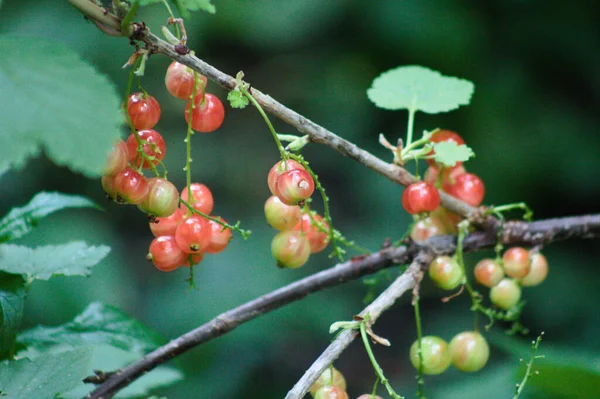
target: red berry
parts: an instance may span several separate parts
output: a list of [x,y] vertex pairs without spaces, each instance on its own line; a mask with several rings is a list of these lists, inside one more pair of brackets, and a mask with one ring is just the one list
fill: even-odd
[[314,191],[314,181],[310,174],[305,170],[294,169],[281,174],[277,180],[276,186],[277,196],[285,205],[296,205],[304,201],[310,197]]
[[103,175],[108,176],[112,176],[120,172],[126,168],[128,164],[128,151],[126,143],[122,140],[118,140],[114,145],[112,150],[107,159],[105,167],[103,171]]
[[160,105],[154,97],[140,92],[129,95],[127,107],[127,111],[134,127],[137,130],[151,129],[156,125],[160,118],[161,112]]
[[413,240],[418,243],[421,243],[433,236],[443,235],[447,233],[444,226],[438,218],[431,215],[427,217],[422,219],[421,219],[414,224],[411,231],[410,235]]
[[481,284],[487,287],[493,287],[497,285],[505,276],[504,271],[500,265],[496,261],[492,259],[483,259],[476,264],[474,271],[475,279]]
[[114,186],[119,202],[123,201],[130,204],[139,204],[146,198],[149,188],[147,180],[144,176],[135,170],[129,167],[114,176]]
[[[422,368],[423,374],[433,375],[440,374],[446,370],[449,366],[451,361],[448,345],[446,341],[436,336],[426,336],[421,338],[421,354],[423,361]],[[412,344],[409,352],[410,360],[413,366],[418,370],[421,362],[418,353],[418,340]]]
[[324,386],[315,393],[314,399],[349,399],[348,395],[345,390],[339,388],[334,386]]
[[338,371],[335,367],[328,367],[318,378],[313,384],[309,390],[310,394],[314,397],[321,388],[325,386],[334,386],[344,391],[346,390],[346,382],[344,377],[342,373]]
[[502,309],[508,310],[515,306],[519,301],[521,297],[521,288],[515,280],[509,278],[505,278],[499,282],[496,286],[492,287],[490,291],[490,299],[492,303],[493,303]]
[[[214,201],[213,196],[210,190],[206,185],[198,183],[193,183],[190,185],[193,200],[189,199],[189,188],[186,186],[181,193],[181,199],[193,206],[193,208],[209,216],[214,206]],[[181,204],[181,208],[184,213],[187,214],[191,213],[186,205]]]
[[290,230],[280,232],[273,238],[271,248],[273,256],[279,267],[296,268],[300,267],[306,263],[310,255],[310,245],[307,238],[298,231]]
[[291,206],[284,204],[277,196],[271,196],[265,203],[264,207],[265,215],[268,224],[272,227],[280,231],[291,230],[300,220],[302,216],[301,209],[295,205]]
[[472,206],[479,206],[483,200],[485,192],[485,188],[482,180],[477,175],[470,173],[465,173],[455,177],[453,184],[447,184],[442,186],[444,191],[445,191],[450,195]]
[[486,340],[479,332],[471,331],[458,334],[452,339],[449,345],[449,349],[452,363],[458,370],[465,372],[476,372],[483,368],[489,359],[489,346]]
[[[194,108],[192,112],[192,121],[191,125],[193,130],[204,133],[212,132],[219,128],[223,122],[225,114],[225,110],[223,105],[219,98],[209,93],[204,93],[204,95],[199,95],[194,98]],[[185,111],[185,118],[187,124],[189,117],[189,112],[188,112],[191,102],[188,102]]]
[[[180,99],[189,100],[193,92],[194,80],[194,71],[188,67],[175,61],[173,61],[168,68],[165,77],[165,82],[167,89],[171,95]],[[196,96],[202,96],[202,95],[207,84],[207,79],[203,74],[198,74],[198,84],[196,90]]]
[[464,283],[465,277],[462,269],[458,263],[455,260],[448,256],[437,256],[430,265],[428,272],[431,279],[436,285],[445,290],[452,290]]
[[153,221],[149,223],[150,228],[154,236],[157,237],[165,235],[175,235],[176,228],[180,224],[183,219],[183,212],[178,207],[170,216],[166,217],[158,217]]
[[[143,152],[148,156],[156,158],[150,162],[156,166],[166,155],[166,144],[161,134],[152,129],[147,129],[145,130],[141,130],[137,132],[143,143],[142,147]],[[138,143],[133,132],[127,137],[127,145],[129,157],[129,161],[139,167],[142,162],[142,156],[138,152]],[[152,167],[149,161],[145,159],[143,166],[144,170]]]
[[312,254],[317,253],[326,248],[329,242],[329,236],[327,232],[320,231],[317,225],[321,225],[324,230],[329,232],[329,227],[328,223],[323,221],[323,217],[315,213],[312,217],[314,220],[314,224],[311,217],[308,213],[302,214],[302,216],[300,221],[292,228],[305,234],[309,242]]
[[[439,130],[430,137],[430,142],[434,143],[447,142],[453,142],[457,144],[457,145],[461,145],[465,143],[461,136],[455,132],[448,130]],[[436,165],[435,161],[432,159],[427,159],[428,165]],[[427,155],[434,155],[434,149]],[[458,161],[454,166],[460,165],[463,163]]]
[[291,160],[277,162],[270,170],[268,174],[268,185],[270,190],[273,195],[277,196],[276,185],[278,178],[284,173],[291,170],[297,169],[302,170],[306,170],[301,164],[296,161],[289,159]]
[[502,258],[504,270],[507,276],[517,279],[523,278],[528,274],[530,270],[531,264],[529,253],[525,248],[519,247],[514,247],[505,251]]
[[[231,230],[211,220],[209,222],[211,230],[211,237],[209,245],[206,250],[207,253],[215,254],[220,252],[224,250],[227,246],[232,237]],[[222,222],[226,223],[224,219],[220,217],[217,218]]]
[[440,196],[438,190],[432,184],[421,181],[408,185],[405,189],[402,196],[402,205],[409,214],[419,214],[425,212],[433,212],[440,204]]
[[150,245],[149,252],[147,256],[147,259],[152,261],[157,268],[158,269],[165,272],[174,270],[185,262],[187,258],[187,254],[181,250],[177,244],[174,236],[161,236],[153,239]]
[[[454,184],[455,178],[462,174],[467,173],[463,165],[456,165],[452,167],[442,167],[442,168],[432,165],[426,170],[423,180],[427,182],[435,185],[439,187],[445,185]],[[440,174],[440,169],[441,171],[441,177]]]
[[138,206],[138,208],[149,215],[159,217],[167,217],[173,214],[179,205],[179,194],[175,186],[167,180],[160,178],[149,178],[148,183],[149,189],[146,197]]
[[529,273],[524,277],[520,281],[523,286],[535,286],[541,283],[547,277],[548,271],[548,266],[547,259],[540,253],[535,253],[530,256],[531,261],[531,265]]
[[211,237],[211,227],[208,221],[201,216],[193,215],[183,220],[176,228],[175,237],[178,245],[185,253],[196,253],[205,252],[210,243]]

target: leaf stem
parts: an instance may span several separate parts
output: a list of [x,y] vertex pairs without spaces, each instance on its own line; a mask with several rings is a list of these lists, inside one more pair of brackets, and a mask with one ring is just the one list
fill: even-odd
[[408,121],[407,130],[407,139],[405,145],[407,147],[411,145],[413,136],[414,120],[416,112],[416,107],[415,109],[414,104],[409,109]]

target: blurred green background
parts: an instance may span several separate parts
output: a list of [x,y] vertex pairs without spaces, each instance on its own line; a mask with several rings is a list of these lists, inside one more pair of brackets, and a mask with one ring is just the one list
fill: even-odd
[[[600,139],[597,133],[600,122],[600,39],[595,1],[449,1],[439,0],[331,1],[218,0],[216,16],[197,12],[187,26],[190,47],[203,59],[231,76],[243,69],[247,81],[303,115],[387,160],[390,154],[376,142],[381,131],[390,139],[404,133],[407,113],[378,110],[367,100],[366,89],[379,73],[400,65],[418,64],[473,81],[477,87],[471,105],[446,115],[417,114],[416,131],[441,127],[458,131],[478,155],[466,166],[485,180],[487,205],[526,201],[540,218],[597,212],[600,193]],[[210,186],[215,198],[215,213],[254,232],[247,242],[237,236],[223,254],[207,257],[196,270],[198,289],[186,293],[186,270],[162,274],[143,259],[152,238],[144,215],[133,207],[124,207],[105,201],[99,180],[90,180],[49,163],[43,156],[30,160],[25,168],[2,176],[1,214],[26,202],[40,190],[84,194],[103,205],[106,212],[70,210],[53,215],[20,242],[37,245],[83,239],[89,243],[110,245],[114,250],[89,278],[59,278],[34,284],[27,300],[24,329],[40,323],[53,326],[70,320],[94,300],[118,306],[171,339],[235,306],[333,264],[325,255],[314,256],[301,270],[277,270],[268,250],[274,231],[265,224],[262,208],[267,196],[266,174],[279,155],[263,121],[254,109],[233,110],[227,106],[226,120],[218,132],[193,136],[193,179]],[[367,289],[361,281],[324,291],[241,326],[233,332],[180,356],[179,364],[187,376],[181,383],[158,391],[169,398],[282,397],[333,338],[326,332],[333,321],[349,319],[362,308]],[[544,250],[550,262],[551,274],[541,287],[524,290],[527,305],[522,320],[534,333],[547,332],[539,352],[548,356],[539,363],[551,371],[534,378],[524,398],[600,398],[600,328],[597,260],[600,246],[590,241],[573,241],[553,245]],[[323,146],[311,145],[303,152],[328,189],[336,228],[358,243],[375,251],[387,237],[402,236],[411,221],[400,205],[401,187]],[[66,43],[113,81],[120,92],[124,92],[128,71],[120,69],[132,51],[126,40],[104,36],[65,1],[46,2],[5,0],[1,10],[0,33],[46,36]],[[492,359],[484,370],[471,376],[454,371],[426,379],[427,398],[510,398],[521,374],[518,358],[528,358],[531,337],[506,338],[498,324],[488,336],[492,346]],[[375,348],[380,362],[398,392],[412,398],[417,386],[406,354],[415,337],[412,308],[406,297],[376,324],[375,331],[393,342],[391,348]],[[162,82],[169,59],[152,56],[142,84],[160,101],[163,115],[156,129],[166,138],[168,177],[180,187],[184,186],[184,103],[169,96]],[[422,313],[425,333],[451,339],[454,334],[472,327],[472,315],[465,297],[444,305],[438,300],[443,293],[424,283]],[[350,397],[370,391],[375,378],[363,348],[357,341],[335,364],[347,377]],[[163,6],[144,8],[139,15],[156,33],[167,20]],[[279,133],[296,133],[293,128],[273,119]],[[226,92],[210,82],[208,90],[225,99]],[[487,253],[470,256],[471,264]],[[11,101],[0,93],[0,102]]]

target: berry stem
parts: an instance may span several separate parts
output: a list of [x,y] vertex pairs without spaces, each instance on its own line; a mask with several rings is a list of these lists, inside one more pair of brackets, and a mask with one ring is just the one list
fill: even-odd
[[245,230],[240,228],[241,222],[238,221],[235,225],[231,225],[222,221],[218,218],[213,217],[206,214],[194,208],[191,204],[191,202],[187,202],[181,199],[179,201],[193,213],[198,215],[206,219],[213,221],[218,224],[224,227],[224,228],[228,228],[239,233],[245,241],[252,233],[250,230]]
[[493,206],[489,208],[488,214],[493,214],[497,216],[503,212],[505,212],[516,209],[524,210],[523,220],[531,221],[533,216],[533,211],[524,201],[519,203],[515,203],[498,206]]
[[[171,8],[166,0],[162,0],[162,2],[166,8],[169,14],[172,19],[175,19],[175,17],[173,13]],[[175,32],[176,32],[175,36],[179,39],[181,38],[181,36],[179,28],[177,24],[173,24],[175,25]]]
[[289,157],[289,155],[282,145],[278,135],[275,130],[268,117],[264,111],[261,106],[256,100],[249,92],[245,84],[237,86],[242,94],[248,98],[251,103],[255,106],[265,121],[276,143],[278,149],[280,153],[282,160],[287,160]]
[[417,334],[417,352],[419,359],[419,364],[417,378],[418,387],[417,390],[417,398],[423,398],[423,387],[424,383],[423,372],[422,340],[422,327],[420,314],[419,299],[418,291],[414,296],[413,301],[413,305],[415,317],[416,330]]
[[518,399],[526,384],[530,376],[537,372],[532,372],[532,368],[535,360],[537,359],[544,358],[544,356],[536,356],[537,351],[542,339],[544,332],[541,333],[536,340],[532,342],[532,352],[531,357],[527,365],[526,371],[521,383],[517,384],[516,392],[513,399]]
[[184,169],[186,173],[186,183],[188,190],[188,198],[192,204],[196,201],[192,194],[191,183],[191,165],[192,161],[191,154],[191,137],[193,133],[192,126],[192,115],[195,108],[195,99],[197,91],[198,79],[198,73],[194,70],[194,82],[190,102],[190,106],[188,110],[188,120],[187,133],[185,141],[186,145],[186,163]]
[[369,340],[367,334],[367,323],[370,318],[368,313],[360,324],[360,331],[362,340],[366,351],[375,371],[377,377],[387,389],[388,393],[395,399],[405,399],[396,393],[385,376],[382,369],[379,365],[372,351]]

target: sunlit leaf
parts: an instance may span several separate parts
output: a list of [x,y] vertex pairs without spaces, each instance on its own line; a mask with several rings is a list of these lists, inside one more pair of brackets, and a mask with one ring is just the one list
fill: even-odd
[[53,275],[75,276],[76,275],[85,276],[90,274],[90,269],[104,258],[109,252],[111,248],[104,246],[89,246],[83,242],[72,242],[67,244],[42,246],[34,248],[19,245],[7,244],[0,244],[0,270],[14,274],[23,274],[28,281],[36,279],[47,280]]
[[63,209],[70,208],[92,207],[99,208],[95,203],[84,197],[51,192],[40,192],[26,205],[20,208],[13,208],[0,222],[0,242],[3,242],[20,237],[29,232],[37,224],[38,220],[50,214]]
[[24,302],[26,293],[25,282],[21,276],[8,274],[4,273],[0,273],[0,359],[11,357],[14,353],[14,346],[16,334],[23,316]]
[[445,142],[433,143],[434,157],[435,162],[450,167],[454,166],[458,162],[464,162],[474,156],[474,154],[471,148],[463,144],[459,145],[452,141],[447,141]]
[[41,38],[0,36],[0,86],[5,100],[0,108],[0,170],[10,167],[21,167],[28,157],[37,154],[42,149],[49,158],[56,163],[91,177],[99,177],[114,140],[119,136],[119,128],[122,122],[118,112],[120,100],[111,81],[84,61],[64,44]]
[[443,76],[439,72],[420,66],[403,66],[385,72],[373,80],[371,88],[367,92],[368,98],[378,107],[390,110],[397,110],[404,109],[432,114],[450,111],[469,103],[474,90],[474,85],[469,81],[452,77]]

